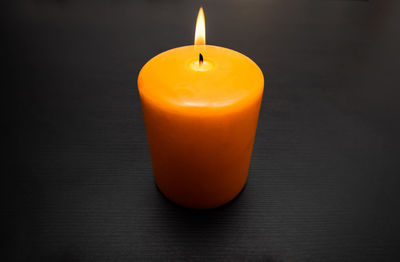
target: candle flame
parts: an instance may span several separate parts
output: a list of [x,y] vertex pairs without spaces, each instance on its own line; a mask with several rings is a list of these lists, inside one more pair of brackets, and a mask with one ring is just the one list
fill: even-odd
[[195,39],[194,44],[197,45],[204,45],[206,44],[205,37],[205,19],[204,12],[202,7],[200,7],[200,9],[198,13],[196,24],[195,35]]

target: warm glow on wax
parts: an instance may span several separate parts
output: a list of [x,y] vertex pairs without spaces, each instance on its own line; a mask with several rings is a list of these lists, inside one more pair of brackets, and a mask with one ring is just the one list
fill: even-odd
[[198,13],[196,24],[195,35],[195,39],[194,44],[197,45],[204,45],[206,44],[205,37],[205,19],[204,12],[202,7],[200,7],[200,9]]

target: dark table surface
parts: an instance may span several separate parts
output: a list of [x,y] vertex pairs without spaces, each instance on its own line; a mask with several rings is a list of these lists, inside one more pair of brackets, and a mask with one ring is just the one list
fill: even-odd
[[[6,133],[3,150],[7,152],[6,167],[2,175],[2,216],[8,218],[2,224],[3,250],[0,254],[0,261],[102,261],[181,260],[334,261],[395,261],[400,248],[400,169],[399,165],[400,103],[400,1],[282,1],[278,0],[164,1],[47,1],[6,1],[1,4],[2,60],[8,67],[3,71],[2,86]],[[136,82],[138,72],[145,62],[160,52],[178,46],[192,44],[196,16],[200,4],[205,7],[208,43],[237,50],[252,58],[264,72],[266,84],[247,187],[238,198],[222,208],[201,212],[178,207],[164,198],[155,188]]]

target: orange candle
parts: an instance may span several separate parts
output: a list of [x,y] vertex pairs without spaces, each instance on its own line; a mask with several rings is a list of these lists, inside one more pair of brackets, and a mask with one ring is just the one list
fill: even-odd
[[218,207],[232,200],[242,189],[246,183],[264,86],[263,74],[257,65],[249,58],[235,51],[225,48],[205,44],[205,27],[203,10],[200,9],[196,27],[195,45],[181,47],[169,50],[158,55],[145,64],[138,77],[138,86],[156,183],[161,192],[169,199],[176,203],[187,207],[203,209]]

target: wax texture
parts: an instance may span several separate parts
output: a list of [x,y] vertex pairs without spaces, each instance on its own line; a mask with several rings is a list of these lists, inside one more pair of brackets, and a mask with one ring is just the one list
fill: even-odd
[[[264,86],[264,80],[261,70],[251,59],[235,51],[225,48],[207,45],[200,49],[195,46],[187,46],[169,50],[151,59],[142,69],[138,78],[138,85],[156,184],[164,195],[175,203],[188,207],[202,209],[218,207],[232,200],[242,189],[246,183]],[[199,50],[204,58],[204,64],[199,66],[198,62]]]

